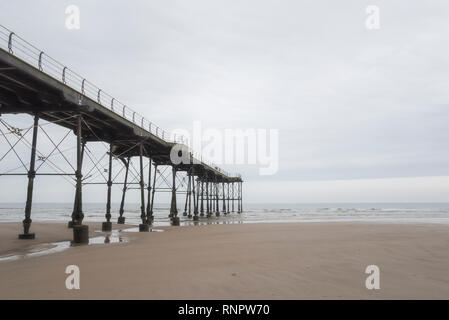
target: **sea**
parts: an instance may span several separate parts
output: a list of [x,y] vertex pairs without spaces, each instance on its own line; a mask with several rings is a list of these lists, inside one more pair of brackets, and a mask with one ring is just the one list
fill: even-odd
[[[221,214],[217,218],[214,214],[211,218],[201,217],[200,222],[205,223],[266,223],[313,222],[369,222],[392,223],[431,224],[449,224],[449,203],[318,203],[314,204],[302,203],[243,203],[243,213],[231,212],[226,215]],[[31,219],[36,222],[41,221],[66,222],[70,220],[73,207],[73,203],[33,203]],[[0,222],[18,222],[24,219],[24,203],[0,203]],[[105,221],[106,208],[104,203],[83,203],[84,222],[96,222]],[[154,226],[166,226],[170,224],[169,215],[169,206],[154,203]],[[140,203],[127,203],[125,209],[126,224],[136,225],[140,224]],[[178,215],[181,219],[181,225],[191,225],[193,220],[183,215],[184,205],[178,204]],[[112,204],[111,214],[113,223],[118,219],[119,204]],[[238,203],[235,203],[235,211]]]

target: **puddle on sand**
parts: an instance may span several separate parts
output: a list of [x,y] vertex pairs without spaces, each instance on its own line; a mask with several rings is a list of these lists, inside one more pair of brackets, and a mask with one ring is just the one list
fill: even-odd
[[[75,246],[82,246],[86,244],[75,244],[70,241],[61,241],[59,242],[48,243],[40,244],[34,246],[27,252],[17,254],[13,255],[1,256],[0,258],[0,262],[7,261],[13,261],[21,259],[36,257],[56,253],[61,252]],[[89,238],[89,245],[107,244],[112,243],[117,243],[128,242],[128,239],[120,234],[121,230],[114,230],[109,233],[104,233],[104,235],[95,237]]]

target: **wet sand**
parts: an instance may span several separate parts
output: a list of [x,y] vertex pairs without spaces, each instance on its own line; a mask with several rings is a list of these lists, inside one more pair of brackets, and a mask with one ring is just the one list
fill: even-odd
[[[72,247],[62,252],[36,257],[0,262],[0,299],[382,299],[433,299],[449,299],[449,226],[437,225],[376,224],[342,222],[335,223],[232,224],[179,227],[165,227],[163,232],[139,233],[125,232],[129,242]],[[61,223],[33,223],[32,230],[38,236],[34,241],[16,239],[20,223],[2,223],[0,227],[0,255],[24,253],[37,244],[71,239],[71,230]],[[373,264],[380,268],[380,290],[369,290],[365,289],[365,267]],[[66,265],[79,265],[81,275],[80,290],[66,290]],[[102,228],[100,223],[90,223],[91,236],[102,235],[93,230]]]

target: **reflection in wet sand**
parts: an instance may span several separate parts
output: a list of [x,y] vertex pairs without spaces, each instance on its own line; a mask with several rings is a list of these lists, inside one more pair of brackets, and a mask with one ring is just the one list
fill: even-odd
[[[29,251],[16,254],[8,255],[0,257],[0,262],[5,261],[10,261],[41,256],[56,253],[61,252],[75,246],[82,246],[86,244],[76,244],[69,241],[59,241],[61,242],[46,243],[37,245],[32,247]],[[128,242],[128,239],[120,234],[121,230],[115,230],[111,232],[105,233],[103,234],[105,235],[89,238],[89,245],[108,244],[113,243],[117,243]]]

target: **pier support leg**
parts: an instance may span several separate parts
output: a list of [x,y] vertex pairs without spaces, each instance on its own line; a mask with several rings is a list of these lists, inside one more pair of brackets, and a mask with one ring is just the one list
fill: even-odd
[[146,216],[147,224],[152,225],[154,217],[153,216],[151,198],[151,173],[152,161],[150,157],[149,159],[149,165],[148,180],[147,197],[147,201]]
[[204,200],[204,183],[201,179],[200,183],[201,185],[201,199],[200,216],[203,217],[204,215],[204,202],[203,204]]
[[121,202],[119,211],[118,224],[124,224],[125,222],[125,217],[123,216],[124,212],[125,195],[127,190],[127,182],[129,169],[130,159],[128,156],[127,160],[122,159],[125,165],[125,173],[123,189],[122,194]]
[[235,192],[234,186],[234,182],[231,183],[232,189],[232,212],[235,212],[234,208]]
[[25,210],[25,218],[23,221],[23,225],[24,233],[18,235],[19,239],[35,239],[35,234],[29,232],[30,227],[32,222],[31,215],[32,202],[33,190],[35,174],[35,166],[36,150],[37,140],[38,126],[39,116],[36,114],[34,117],[33,133],[31,154],[30,165],[28,173],[28,179],[27,196]]
[[74,225],[73,228],[73,243],[86,244],[89,242],[89,237],[88,226],[86,225]]
[[107,196],[106,213],[105,217],[107,221],[102,223],[102,230],[103,232],[107,232],[112,230],[112,223],[110,222],[111,216],[111,197],[112,177],[112,151],[113,147],[110,143],[109,158],[108,174],[107,191]]
[[223,200],[222,210],[223,214],[226,214],[226,200],[225,193],[226,195],[225,188],[225,184],[226,183],[222,182],[222,202]]
[[198,221],[199,219],[198,215],[199,211],[198,209],[199,203],[199,183],[198,179],[196,182],[197,186],[197,188],[195,188],[195,182],[193,178],[193,190],[194,208],[193,212],[194,214],[193,219],[194,221]]
[[189,185],[188,202],[188,218],[192,218],[191,210],[192,190],[193,185],[194,181],[192,175],[189,175]]
[[209,183],[210,182],[206,181],[206,213],[207,217],[210,217],[210,209],[209,192]]
[[191,179],[190,173],[188,171],[188,180],[186,196],[185,202],[185,206],[183,214],[183,216],[187,216],[187,208],[189,200],[190,195]]
[[238,212],[239,214],[242,213],[242,188],[241,184],[243,183],[239,182],[238,183]]
[[[78,205],[78,200],[79,202],[78,196],[79,196],[78,192],[75,192],[75,196],[74,205],[71,217],[71,221],[68,222],[68,228],[72,228],[73,226],[73,225],[77,224],[76,218],[76,214],[75,210],[77,209]],[[81,139],[81,165],[82,167],[84,153],[85,149],[86,141],[83,139]]]
[[211,210],[210,215],[212,215],[215,211],[215,206],[214,193],[213,182],[211,182],[210,185],[210,201],[211,203],[210,208]]
[[230,185],[228,181],[227,186],[227,214],[231,213],[230,212]]
[[189,189],[189,215],[188,213],[187,218],[192,218],[192,187],[193,181],[192,176],[190,176],[189,187],[190,191]]
[[220,215],[219,204],[219,184],[216,180],[214,185],[215,193],[216,209],[216,211],[215,212],[217,217],[221,216]]
[[213,215],[216,211],[216,197],[215,192],[216,194],[215,182],[211,182],[211,201],[213,205],[213,208],[211,214]]
[[170,212],[172,225],[176,226],[180,226],[180,221],[178,216],[176,215],[178,214],[176,198],[176,168],[173,164],[172,169],[172,194]]
[[149,230],[149,226],[146,221],[145,202],[144,179],[143,164],[143,145],[141,142],[139,150],[140,170],[140,188],[141,208],[141,219],[142,223],[140,224],[139,225],[139,231],[142,232],[148,232]]
[[151,220],[153,224],[154,218],[153,209],[154,203],[154,199],[156,188],[156,182],[157,168],[157,164],[154,164],[154,168],[155,168],[154,172],[153,183],[152,191],[151,202],[150,210],[151,214]]
[[75,176],[76,174],[76,186],[75,207],[73,213],[73,243],[88,243],[89,239],[88,225],[82,225],[82,223],[84,216],[82,209],[82,163],[83,159],[84,143],[82,144],[82,116],[78,114],[77,119],[77,166]]
[[241,214],[240,213],[240,184],[238,181],[237,186],[237,213]]
[[241,185],[240,190],[240,213],[244,212],[243,211],[243,182],[240,182],[240,187]]

